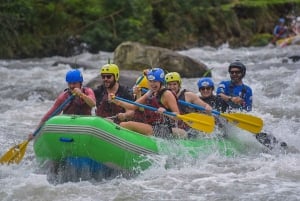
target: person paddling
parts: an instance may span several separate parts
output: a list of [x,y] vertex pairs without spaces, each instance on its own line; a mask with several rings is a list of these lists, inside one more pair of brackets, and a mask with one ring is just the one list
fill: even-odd
[[[176,94],[178,100],[182,100],[188,102],[199,105],[203,107],[204,107],[206,112],[209,113],[211,112],[212,108],[209,104],[201,100],[197,95],[192,92],[191,92],[186,89],[182,89],[182,82],[180,74],[176,72],[171,72],[167,74],[166,74],[165,78],[167,86],[167,88],[171,90],[174,94]],[[180,110],[182,114],[186,114],[192,112],[187,108],[189,107],[179,105]]]
[[[212,107],[208,104],[201,100],[197,95],[192,92],[191,92],[186,89],[182,89],[182,80],[180,74],[177,72],[171,72],[167,74],[166,73],[165,79],[167,86],[167,88],[173,92],[176,96],[178,101],[180,100],[183,101],[198,105],[204,107],[206,113],[210,113],[212,109]],[[188,137],[191,137],[192,133],[199,133],[192,129],[185,123],[181,121],[178,125],[179,128],[183,129],[188,132]],[[195,109],[190,107],[185,106],[179,103],[179,107],[181,114],[187,114],[195,111]]]
[[[122,112],[117,114],[116,117],[121,121],[127,121],[131,120],[139,122],[145,122],[145,119],[151,117],[152,111],[144,109],[145,108],[139,107],[138,109],[134,110],[128,110],[127,108],[126,112]],[[146,76],[148,71],[148,69],[146,70],[144,70],[143,74],[137,78],[137,79],[133,87],[132,88],[134,99],[135,100],[139,99],[142,95],[143,95],[149,90],[149,86],[148,81]]]
[[273,30],[273,37],[274,35],[272,42],[274,45],[276,41],[280,39],[286,38],[288,35],[288,29],[286,25],[285,27],[285,19],[283,18],[279,18],[277,26],[276,24]]
[[[230,112],[235,109],[237,109],[240,111],[245,111],[250,112],[252,109],[252,90],[249,86],[244,84],[242,80],[246,74],[246,67],[241,61],[237,60],[229,64],[228,70],[231,80],[229,81],[221,81],[217,89],[217,95],[219,96],[229,105],[228,110]],[[283,147],[287,146],[285,142],[279,142],[273,135],[262,132],[255,135],[258,141],[267,147],[271,149],[277,144]]]
[[214,90],[215,88],[214,83],[212,79],[208,77],[202,77],[204,78],[200,78],[197,83],[198,89],[200,93],[200,99],[207,103],[208,104],[214,109],[220,112],[226,112],[228,107],[228,104],[222,99],[214,94]]
[[[108,96],[112,93],[116,95],[129,100],[133,100],[133,96],[128,87],[124,86],[119,83],[119,79],[120,75],[119,68],[116,64],[106,64],[102,66],[100,70],[100,74],[102,79],[102,84],[95,89],[94,91],[96,98],[96,115],[101,117],[108,118],[115,116],[119,113],[123,113],[127,111],[126,110],[118,105],[112,104],[111,103]],[[114,122],[116,123],[120,123],[120,119],[116,118],[113,118]]]
[[245,77],[246,73],[246,67],[241,61],[237,60],[229,64],[228,71],[230,75],[230,80],[228,81],[221,81],[216,91],[217,95],[221,97],[229,106],[229,110],[235,109],[248,111],[248,112],[252,110],[252,89],[247,85],[243,83],[243,78]]
[[[161,137],[166,138],[174,137],[173,133],[172,128],[176,126],[176,123],[174,119],[162,113],[167,110],[176,114],[180,114],[180,111],[178,107],[176,98],[174,94],[169,90],[165,89],[165,74],[162,68],[152,68],[147,74],[147,78],[149,86],[149,90],[143,95],[135,101],[136,103],[143,104],[150,106],[154,108],[158,108],[156,112],[151,111],[152,115],[146,117],[144,122],[130,121],[120,123],[121,126],[130,130],[146,135],[153,135],[157,137]],[[127,103],[113,98],[114,94],[112,94],[111,101],[117,105],[125,108],[131,110],[137,110],[139,107],[133,104]]]
[[[50,109],[43,117],[40,122],[38,126],[39,127],[47,120],[51,117],[54,112],[71,96],[75,96],[70,101],[62,110],[58,112],[58,114],[62,112],[64,114],[87,115],[91,115],[92,108],[96,105],[96,101],[94,93],[92,89],[88,87],[83,87],[83,77],[81,71],[77,69],[68,71],[65,78],[68,85],[68,87],[64,91],[60,93],[56,100],[54,104]],[[34,137],[31,133],[28,138],[31,139]]]

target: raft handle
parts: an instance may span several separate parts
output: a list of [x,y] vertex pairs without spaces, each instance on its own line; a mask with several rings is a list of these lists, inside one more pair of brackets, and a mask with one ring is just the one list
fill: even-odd
[[62,137],[61,136],[59,140],[62,142],[72,142],[75,140],[72,138]]

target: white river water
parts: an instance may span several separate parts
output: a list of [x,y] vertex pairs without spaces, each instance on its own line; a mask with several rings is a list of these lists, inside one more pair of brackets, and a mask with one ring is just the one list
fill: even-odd
[[[25,157],[19,165],[0,165],[0,200],[7,201],[20,200],[24,201],[81,200],[87,201],[100,200],[130,201],[135,200],[195,200],[199,201],[216,200],[260,200],[264,201],[278,200],[293,201],[300,200],[300,75],[300,62],[293,63],[290,59],[286,64],[281,61],[289,56],[300,55],[299,46],[291,46],[284,48],[265,47],[261,48],[246,48],[230,49],[225,45],[217,49],[209,47],[196,48],[180,52],[206,64],[212,71],[215,83],[228,78],[227,67],[230,62],[236,59],[242,60],[248,69],[244,82],[252,87],[254,95],[254,110],[252,114],[262,118],[265,124],[263,130],[286,142],[294,150],[285,152],[275,150],[268,152],[260,150],[254,137],[249,133],[239,130],[237,136],[249,146],[244,154],[227,158],[216,153],[207,156],[200,160],[191,163],[188,158],[179,165],[165,169],[163,159],[161,164],[145,171],[133,178],[118,177],[100,181],[91,180],[78,182],[68,182],[56,185],[49,183],[46,175],[39,173],[38,166],[35,161],[32,143],[28,145]],[[0,60],[1,97],[0,108],[1,113],[0,120],[0,155],[4,154],[10,147],[25,140],[28,134],[34,130],[43,114],[48,110],[57,94],[66,87],[64,77],[66,72],[71,68],[67,65],[52,66],[53,63],[62,58],[56,57],[51,58],[18,60]],[[67,59],[73,62],[79,61],[93,64],[99,68],[81,69],[86,82],[95,77],[101,65],[105,63],[108,58],[112,58],[112,54],[102,52],[96,55],[84,54]],[[197,79],[183,79],[184,87],[197,92]]]

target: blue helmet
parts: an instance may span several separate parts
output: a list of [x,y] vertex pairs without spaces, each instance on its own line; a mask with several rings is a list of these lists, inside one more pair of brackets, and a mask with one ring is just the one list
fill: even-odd
[[285,23],[285,19],[283,18],[279,18],[278,22],[279,20],[279,23]]
[[82,83],[83,81],[83,77],[81,72],[79,72],[81,71],[77,69],[73,69],[69,71],[68,71],[66,75],[66,82],[69,83],[74,83],[78,82]]
[[228,73],[233,67],[235,68],[239,68],[241,70],[242,76],[243,77],[244,77],[246,73],[246,69],[245,65],[238,60],[235,61],[231,63],[230,64],[228,69]]
[[165,81],[165,74],[163,70],[164,69],[162,69],[158,67],[156,68],[154,68],[150,70],[149,71],[147,74],[147,79],[150,81],[158,81],[162,83],[166,82]]
[[204,78],[200,78],[197,84],[199,89],[202,87],[212,87],[214,90],[214,83],[212,79],[207,77],[202,77]]

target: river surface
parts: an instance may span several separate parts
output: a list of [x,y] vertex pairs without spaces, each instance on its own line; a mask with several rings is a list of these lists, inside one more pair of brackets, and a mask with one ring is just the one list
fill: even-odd
[[[263,149],[252,134],[236,129],[235,133],[245,145],[245,152],[234,157],[225,157],[217,153],[213,153],[192,162],[189,158],[182,160],[180,164],[165,168],[164,160],[158,165],[143,172],[138,176],[131,178],[117,177],[98,181],[90,180],[75,182],[67,182],[55,185],[49,182],[46,175],[39,172],[33,151],[32,142],[28,145],[25,157],[19,165],[0,165],[0,200],[7,201],[20,200],[25,201],[82,200],[86,201],[111,200],[119,201],[148,200],[185,200],[189,201],[226,200],[260,200],[264,201],[273,200],[295,201],[300,199],[300,87],[300,62],[293,62],[287,57],[300,54],[299,46],[289,46],[285,48],[264,47],[260,48],[246,48],[230,49],[225,45],[217,49],[209,47],[196,48],[178,52],[205,63],[212,70],[213,78],[216,83],[229,78],[227,68],[230,62],[236,59],[243,61],[247,68],[246,76],[244,82],[252,87],[254,95],[253,114],[264,120],[264,131],[287,143],[291,151],[274,150],[270,151]],[[92,68],[82,69],[86,83],[97,75],[101,66],[113,57],[112,53],[102,52],[96,55],[84,54],[69,58],[54,57],[39,59],[13,60],[0,60],[1,97],[0,108],[0,155],[4,154],[10,147],[25,140],[28,134],[34,131],[41,117],[52,105],[57,94],[66,87],[64,77],[70,66],[63,64],[52,66],[54,62],[63,59],[76,63],[80,62],[91,64]],[[183,86],[197,93],[197,78],[183,80]]]

